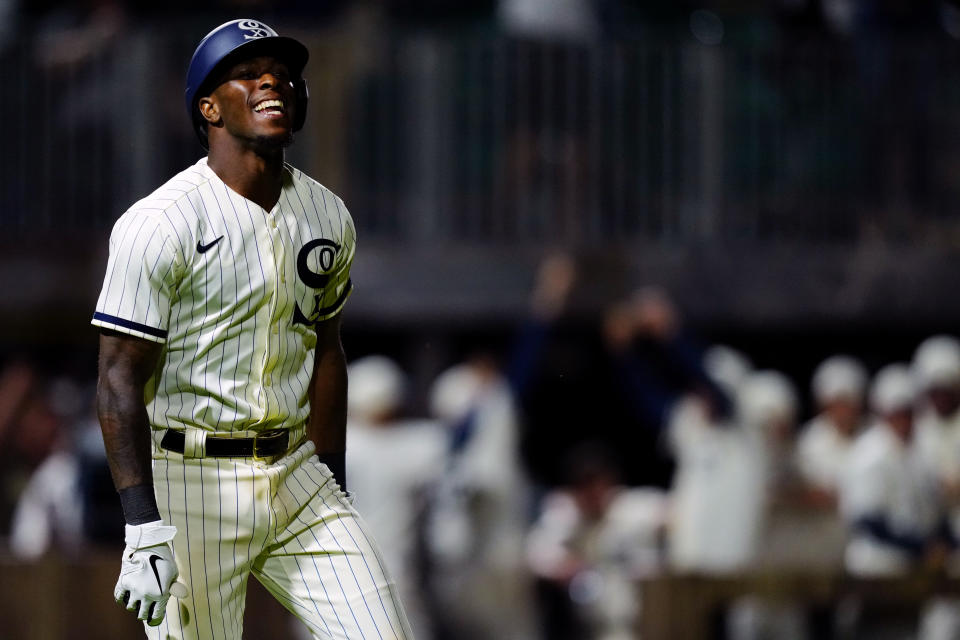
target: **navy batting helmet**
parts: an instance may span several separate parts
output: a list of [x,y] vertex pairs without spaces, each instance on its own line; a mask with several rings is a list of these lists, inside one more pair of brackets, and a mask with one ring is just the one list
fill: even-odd
[[308,92],[302,72],[309,56],[307,48],[295,39],[278,35],[276,31],[260,21],[249,19],[236,19],[221,25],[206,35],[197,47],[191,59],[187,74],[185,97],[186,107],[202,146],[208,147],[207,124],[199,112],[198,102],[211,88],[208,84],[216,78],[216,74],[237,61],[261,55],[271,55],[283,61],[289,68],[293,80],[297,98],[293,131],[301,129],[305,121]]

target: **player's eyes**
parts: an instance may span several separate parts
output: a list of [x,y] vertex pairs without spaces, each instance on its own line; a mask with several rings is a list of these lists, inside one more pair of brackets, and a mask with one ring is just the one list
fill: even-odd
[[285,83],[291,80],[289,72],[286,68],[261,69],[251,68],[238,68],[232,74],[232,79],[248,81],[257,80],[267,74],[271,75],[281,83]]
[[261,72],[249,71],[241,71],[234,75],[237,79],[252,80],[258,79],[264,75],[269,74],[282,81],[287,81],[290,77],[288,72],[280,70],[269,70]]

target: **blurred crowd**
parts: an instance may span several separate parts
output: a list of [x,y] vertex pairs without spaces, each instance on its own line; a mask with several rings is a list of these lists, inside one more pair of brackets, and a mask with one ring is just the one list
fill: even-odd
[[786,26],[807,29],[813,28],[843,33],[858,29],[884,29],[894,26],[898,29],[927,28],[940,23],[946,27],[950,19],[939,15],[941,8],[954,3],[923,0],[907,3],[884,0],[762,0],[733,2],[707,2],[655,0],[496,0],[365,0],[361,3],[342,0],[211,0],[201,4],[172,0],[166,2],[118,0],[2,0],[0,12],[10,20],[28,22],[35,20],[64,23],[88,15],[96,19],[111,14],[137,19],[155,18],[167,10],[189,10],[199,15],[245,12],[266,19],[271,17],[304,18],[320,23],[336,19],[356,4],[375,8],[393,21],[424,26],[444,26],[454,23],[469,24],[497,18],[512,27],[526,26],[528,31],[544,31],[575,38],[634,29],[641,25],[687,23],[692,12],[698,13],[692,21],[710,32],[712,19],[702,13],[715,11],[739,18],[754,16],[772,17]]
[[[559,462],[563,478],[555,487],[538,483],[525,465],[522,447],[525,399],[575,277],[574,264],[562,256],[543,263],[528,318],[499,367],[488,356],[475,356],[438,375],[429,394],[429,417],[399,419],[407,382],[400,365],[381,355],[364,357],[351,365],[349,466],[358,507],[386,546],[417,627],[427,638],[521,638],[626,640],[638,637],[637,624],[644,611],[636,582],[668,573],[731,576],[751,571],[843,573],[862,578],[907,576],[922,570],[956,576],[960,506],[960,340],[941,334],[919,343],[911,361],[886,364],[871,374],[856,356],[830,355],[800,384],[775,369],[753,367],[748,356],[724,344],[698,348],[666,293],[647,288],[610,307],[602,323],[606,357],[619,391],[675,468],[665,487],[627,484],[622,461],[641,459],[631,451],[614,451],[599,424],[612,418],[596,397],[592,422],[584,423]],[[856,637],[960,638],[960,600],[934,599],[899,629],[887,619],[878,626],[850,600],[815,616],[801,604],[746,597],[731,603],[717,635],[734,639]],[[806,393],[813,414],[802,422]]]
[[[569,639],[630,640],[644,611],[638,581],[672,573],[731,577],[748,571],[845,573],[857,577],[905,576],[919,570],[957,575],[960,526],[960,341],[948,335],[934,335],[917,346],[911,361],[887,364],[872,373],[853,355],[837,354],[824,359],[809,380],[794,380],[775,369],[754,367],[746,354],[724,344],[701,347],[665,291],[647,287],[610,306],[599,324],[602,343],[583,341],[582,349],[602,348],[589,372],[623,400],[634,421],[620,419],[605,399],[586,392],[575,400],[590,412],[549,419],[554,430],[533,437],[536,388],[571,371],[555,353],[570,292],[579,286],[577,264],[564,254],[544,259],[533,287],[528,313],[505,350],[479,349],[435,375],[422,404],[414,403],[411,377],[396,359],[376,353],[354,359],[350,366],[347,478],[358,508],[381,543],[420,639]],[[123,521],[110,480],[93,408],[93,385],[46,373],[28,360],[10,360],[0,371],[0,437],[2,456],[0,519],[8,553],[28,563],[51,553],[67,557],[117,545]],[[720,625],[719,638],[878,637],[853,603],[816,618],[800,604],[744,597],[731,604]],[[943,598],[926,604],[909,633],[930,638],[960,638],[960,601]],[[636,483],[638,467],[654,456],[671,461],[663,483]],[[538,443],[550,440],[553,475],[544,473]],[[553,405],[572,408],[572,391],[554,386]],[[616,439],[640,428],[649,439]],[[623,449],[631,441],[649,450]]]

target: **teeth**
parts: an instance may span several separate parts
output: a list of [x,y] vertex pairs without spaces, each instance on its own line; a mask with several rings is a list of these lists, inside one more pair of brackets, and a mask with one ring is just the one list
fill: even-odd
[[275,107],[282,109],[284,105],[282,101],[277,99],[270,100],[266,100],[260,103],[255,106],[255,111],[261,111],[268,108]]

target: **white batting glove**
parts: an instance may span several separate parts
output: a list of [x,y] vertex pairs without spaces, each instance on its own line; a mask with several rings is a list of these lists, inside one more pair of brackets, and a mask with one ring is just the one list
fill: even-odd
[[151,626],[158,626],[163,620],[167,603],[171,595],[178,598],[187,596],[184,584],[175,582],[179,574],[170,542],[177,533],[176,527],[164,525],[162,519],[154,522],[138,525],[125,525],[125,548],[123,554],[120,576],[114,591],[115,600],[129,611],[135,613],[140,621],[144,621]]

